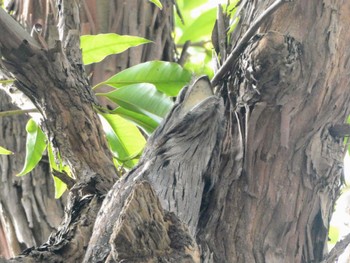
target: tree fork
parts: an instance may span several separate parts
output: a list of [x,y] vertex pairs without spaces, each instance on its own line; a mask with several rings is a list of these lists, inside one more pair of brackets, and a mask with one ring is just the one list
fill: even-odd
[[[65,163],[69,165],[78,183],[75,188],[84,188],[88,192],[96,188],[97,193],[104,194],[109,190],[116,178],[116,173],[108,147],[96,112],[93,110],[97,100],[92,93],[83,69],[81,58],[77,59],[78,53],[71,54],[79,43],[78,35],[74,34],[75,30],[61,30],[68,35],[60,37],[66,42],[66,47],[61,47],[61,42],[57,41],[55,45],[47,50],[39,46],[32,37],[27,34],[12,18],[1,9],[0,14],[0,29],[7,37],[1,40],[1,51],[4,58],[2,62],[16,77],[16,84],[21,91],[30,98],[39,110],[44,118],[43,128],[47,130],[48,137],[53,146],[58,149]],[[67,56],[65,52],[71,52]],[[74,42],[74,46],[69,44]]]
[[[29,34],[0,7],[0,30],[5,37],[1,38],[0,48],[3,58],[2,65],[16,77],[16,86],[26,95],[30,98],[43,116],[42,126],[54,148],[58,149],[63,161],[70,166],[76,181],[70,192],[64,221],[56,234],[52,235],[48,242],[36,250],[30,249],[26,253],[26,257],[14,261],[32,262],[51,260],[64,262],[65,258],[70,258],[74,261],[78,261],[84,256],[84,249],[87,245],[97,213],[100,207],[102,196],[110,189],[118,177],[103,133],[101,124],[94,107],[96,100],[87,81],[81,60],[78,30],[71,26],[77,26],[78,21],[71,23],[64,13],[60,12],[61,39],[64,43],[64,48],[58,40],[53,47],[41,47]],[[68,9],[72,12],[78,12],[74,1],[65,1],[65,5],[61,3],[62,11]],[[67,5],[72,5],[70,9]]]

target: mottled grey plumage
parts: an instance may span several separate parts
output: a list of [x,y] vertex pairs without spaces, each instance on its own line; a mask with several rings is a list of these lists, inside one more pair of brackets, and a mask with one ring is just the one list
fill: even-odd
[[150,163],[146,177],[151,183],[158,195],[163,205],[164,209],[174,212],[178,217],[188,225],[192,234],[194,234],[198,219],[200,206],[202,201],[205,184],[210,188],[215,181],[216,175],[214,171],[216,167],[210,167],[210,161],[213,155],[218,155],[220,139],[222,134],[223,104],[222,99],[214,95],[208,77],[201,77],[190,86],[183,89],[171,111],[163,123],[150,138],[144,153],[145,159],[142,160]]
[[130,195],[135,183],[142,181],[148,181],[156,193],[164,209],[174,213],[181,221],[188,225],[190,233],[195,237],[201,205],[204,199],[208,197],[207,193],[215,182],[217,175],[217,167],[213,166],[219,164],[219,152],[223,126],[223,116],[224,108],[222,99],[214,95],[208,77],[201,77],[190,86],[182,90],[173,108],[160,126],[149,139],[143,155],[137,167],[116,183],[106,197],[95,223],[94,233],[90,241],[93,246],[89,246],[86,253],[84,262],[102,262],[111,253],[111,247],[106,245],[111,238],[111,234],[119,231],[118,224],[110,224],[105,222],[119,222],[121,214],[124,210],[125,202],[129,202]]

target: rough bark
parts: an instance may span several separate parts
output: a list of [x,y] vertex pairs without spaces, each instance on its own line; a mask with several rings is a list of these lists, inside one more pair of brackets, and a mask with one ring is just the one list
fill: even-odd
[[[43,161],[28,175],[24,177],[15,177],[19,173],[24,163],[25,147],[26,141],[25,126],[27,118],[23,116],[19,117],[12,117],[0,117],[0,124],[1,129],[0,138],[1,146],[6,146],[16,153],[12,156],[1,155],[0,170],[1,175],[0,194],[1,213],[0,217],[1,225],[3,229],[1,244],[1,254],[6,257],[15,256],[26,248],[39,245],[46,241],[50,233],[57,229],[63,215],[63,205],[61,200],[54,200],[54,190],[53,181],[49,171],[48,162]],[[10,110],[14,108],[5,92],[0,89],[0,111]]]
[[[62,48],[67,51],[69,59],[78,59],[73,64],[78,67],[78,70],[81,70],[81,64],[79,61],[80,58],[75,56],[74,50],[77,46],[78,42],[74,38],[77,36],[76,31],[79,27],[78,21],[72,21],[71,18],[76,18],[77,11],[77,7],[74,2],[69,1],[65,3],[61,1],[56,2],[60,5],[59,13],[56,9],[49,9],[48,3],[40,3],[41,9],[36,7],[38,7],[38,3],[34,1],[30,1],[25,4],[22,3],[18,3],[10,8],[13,10],[15,15],[23,14],[23,16],[20,16],[21,20],[22,20],[28,29],[32,28],[35,24],[43,25],[43,32],[39,32],[39,36],[36,35],[37,31],[31,32],[34,33],[35,40],[31,40],[29,36],[25,36],[34,47],[36,48],[41,46],[44,56],[38,59],[41,59],[47,55],[45,51],[46,48],[54,46],[60,48],[57,44],[51,40],[58,37],[58,33],[57,29],[53,28],[50,24],[55,24],[53,17],[61,13],[60,20],[60,26],[59,28],[61,36],[61,40],[65,41],[66,40],[65,44],[71,47]],[[148,48],[137,48],[138,52],[134,53],[129,53],[132,54],[128,60],[132,64],[136,64],[140,62],[138,57],[135,57],[135,54],[141,54],[140,50],[141,51],[147,49],[147,52],[143,51],[145,55],[143,59],[147,58],[158,59],[165,57],[169,57],[169,54],[173,52],[173,46],[169,43],[166,46],[165,43],[169,42],[170,38],[171,29],[172,25],[171,20],[172,13],[171,5],[167,2],[163,4],[167,12],[158,12],[156,7],[153,5],[144,1],[138,5],[140,6],[137,14],[140,18],[140,21],[145,19],[144,23],[138,24],[138,30],[143,26],[145,32],[149,24],[154,23],[156,24],[152,26],[152,30],[146,31],[144,36],[154,40],[155,44],[152,45],[151,50],[156,50],[157,52],[150,53]],[[40,64],[44,67],[36,68],[36,76],[46,76],[41,79],[40,77],[36,78],[37,83],[32,86],[40,86],[47,91],[45,96],[45,90],[41,90],[37,89],[36,92],[43,92],[40,94],[32,94],[30,91],[26,94],[34,101],[39,101],[38,97],[47,97],[43,99],[52,103],[55,96],[59,97],[64,94],[67,95],[66,99],[60,100],[59,104],[61,101],[65,105],[63,111],[67,109],[69,104],[74,105],[79,109],[79,103],[81,92],[90,93],[83,90],[82,92],[77,91],[75,92],[73,87],[71,91],[69,85],[64,86],[65,81],[69,81],[69,79],[66,79],[64,75],[58,76],[62,70],[60,66],[60,63],[67,65],[70,64],[65,57],[64,51],[61,52],[57,50],[51,49],[52,53],[62,53],[58,55],[58,57],[63,56],[62,61],[56,61],[57,68],[51,70],[51,74],[47,74],[47,70],[50,71],[50,66],[44,63],[31,61],[33,66]],[[75,126],[76,125],[80,126],[81,122],[85,121],[77,121],[73,122],[72,119],[77,120],[81,120],[85,118],[84,114],[80,114],[80,116],[68,116],[72,113],[70,112],[62,115],[64,120],[56,122],[55,118],[50,117],[49,118],[59,126],[54,128],[58,133],[57,134],[66,129],[69,130],[68,134],[73,134],[72,131],[80,128]],[[96,152],[92,155],[93,149],[88,146],[90,148],[89,152],[80,149],[74,149],[78,152],[76,153],[81,152],[82,154],[87,153],[86,155],[89,159],[82,162],[93,166],[97,169],[108,169],[108,165],[101,164],[101,156]],[[69,231],[62,226],[56,237],[61,237],[55,239],[55,237],[49,238],[51,239],[47,242],[54,247],[56,245],[55,249],[58,250],[61,248],[62,244],[57,245],[57,243],[62,243],[62,239],[65,234]],[[62,88],[62,93],[59,95],[55,94],[51,88],[47,89],[46,83],[59,84]],[[79,162],[85,157],[78,157],[79,161],[70,167],[76,167],[85,173],[91,173],[86,166],[84,167],[80,167],[82,163]],[[59,139],[55,137],[53,141],[57,147],[57,141],[61,141],[62,143],[61,147],[66,147],[67,145],[66,140],[67,136],[63,134]],[[72,196],[70,199],[70,204],[75,204],[79,203],[78,208],[90,203],[88,198],[83,202],[76,201]],[[65,220],[66,223],[62,224],[68,227],[70,223],[75,220],[80,220],[75,217],[72,218],[68,215]],[[74,156],[66,152],[62,155],[67,157],[66,161],[68,158],[71,163],[77,160]],[[78,74],[79,76],[71,78],[72,85],[75,85],[74,81],[80,78],[80,83],[83,83],[82,76],[84,79],[84,74]],[[44,241],[41,240],[34,244],[30,243],[23,246],[22,249],[25,248],[40,244]],[[97,211],[94,211],[90,217],[91,221],[90,225],[92,225],[95,215]],[[90,160],[94,157],[98,158],[99,164]],[[96,142],[94,145],[98,147],[105,144],[104,143]],[[81,185],[76,187],[75,191],[80,193]],[[135,16],[130,16],[126,21],[133,19],[136,17],[136,13],[134,13]],[[82,111],[74,109],[71,109],[78,114],[83,112]],[[101,133],[100,135],[94,137],[97,139],[100,138],[104,139]],[[32,239],[31,235],[27,233],[26,238]],[[13,95],[13,90],[12,88],[7,91]],[[109,73],[116,70],[109,67]],[[83,195],[91,189],[87,185],[88,191],[83,191]],[[111,175],[115,175],[114,171],[106,174]],[[85,144],[87,146],[85,143],[79,143],[75,144],[81,146]],[[88,240],[89,234],[86,234],[84,238]],[[50,11],[51,10],[55,11],[55,15],[51,14]],[[78,100],[78,103],[72,102],[75,98]],[[76,135],[84,137],[83,134],[76,133]],[[70,141],[75,143],[76,141],[74,137]],[[69,146],[65,149],[72,148],[72,145],[68,145]],[[65,94],[64,89],[70,90]],[[29,58],[34,54],[27,54]],[[76,209],[74,213],[78,213],[79,209]],[[29,254],[31,250],[28,250],[25,254]],[[45,236],[47,237],[49,233],[45,232]],[[42,17],[42,13],[46,14],[46,16]],[[124,63],[118,63],[121,65],[127,62],[121,61]],[[91,97],[90,100],[94,100],[96,98]],[[95,207],[99,207],[98,201],[97,203]],[[88,87],[87,83],[85,80],[85,86]],[[82,128],[83,130],[87,131],[84,126]],[[130,34],[135,33],[133,29]],[[125,14],[130,14],[130,12],[125,12]],[[73,40],[69,43],[69,38]],[[49,116],[45,113],[45,118]],[[71,128],[67,127],[67,122]],[[52,8],[53,2],[51,2],[51,8]],[[138,34],[142,33],[140,29]],[[135,25],[134,21],[131,25]],[[1,30],[1,32],[5,32],[5,30]],[[52,60],[51,56],[48,60]],[[61,107],[57,105],[53,107]],[[96,118],[92,123],[96,122]],[[54,136],[52,132],[50,136]],[[111,159],[107,162],[111,163]],[[44,245],[42,249],[45,249],[45,245]],[[16,250],[16,254],[20,251]],[[124,19],[127,16],[123,15]],[[127,67],[124,64],[123,68]],[[11,179],[6,181],[11,182]],[[132,0],[128,2],[131,4]],[[55,114],[51,116],[56,116],[56,112]],[[75,257],[78,259],[79,255]],[[45,19],[49,20],[44,22]],[[36,106],[40,107],[37,103]],[[11,67],[11,65],[7,65],[7,66]],[[72,251],[71,253],[69,257],[72,255]],[[75,256],[72,257],[72,261]],[[120,2],[118,5],[121,6]],[[12,25],[13,22],[9,23]],[[14,67],[18,68],[17,65]],[[45,105],[47,104],[42,101]],[[134,5],[136,2],[134,0]],[[102,16],[100,11],[100,16]],[[59,60],[62,58],[57,58]],[[92,138],[95,136],[90,136]],[[43,231],[46,229],[44,227]],[[65,247],[66,251],[68,249]],[[156,32],[151,31],[155,30]],[[111,66],[111,62],[109,65]],[[83,73],[82,71],[79,73]],[[56,80],[50,79],[52,78]],[[77,82],[79,83],[79,79]],[[58,93],[60,92],[56,90]],[[72,92],[74,93],[72,96]],[[89,107],[91,108],[91,104]],[[62,152],[62,148],[60,149]],[[72,207],[75,205],[71,205]],[[84,215],[85,217],[88,215]],[[35,254],[34,252],[31,254]]]
[[[229,89],[222,89],[226,104],[238,115],[232,113],[233,124],[228,122],[226,137],[228,154],[221,157],[221,175],[207,211],[208,218],[203,218],[199,238],[203,242],[214,252],[216,262],[320,262],[326,252],[327,233],[334,203],[339,193],[342,175],[342,162],[344,151],[342,138],[335,138],[330,135],[328,128],[344,122],[349,112],[349,97],[347,93],[350,81],[345,76],[348,71],[347,39],[344,35],[350,6],[347,2],[331,1],[297,1],[283,6],[260,30],[261,33],[268,32],[254,38],[244,52],[237,64],[232,65]],[[244,25],[249,25],[271,2],[245,1],[241,23],[236,33],[236,40],[245,30]],[[241,137],[244,137],[242,152],[237,149],[241,144]]]
[[[251,39],[240,56],[232,63],[231,68],[218,83],[213,94],[207,80],[202,78],[181,93],[174,107],[160,127],[149,140],[140,164],[111,188],[102,203],[103,196],[111,185],[113,171],[108,162],[108,153],[99,129],[91,126],[98,123],[92,108],[95,102],[88,89],[78,59],[67,59],[68,45],[61,49],[59,45],[47,51],[37,47],[36,43],[12,36],[11,41],[0,39],[0,45],[8,69],[16,74],[18,86],[33,100],[44,115],[48,134],[57,140],[56,144],[75,172],[77,183],[70,195],[66,217],[58,232],[43,246],[26,252],[27,257],[17,261],[44,261],[49,259],[61,262],[68,258],[73,262],[84,258],[84,262],[117,262],[123,260],[134,262],[307,262],[319,262],[324,258],[330,217],[341,182],[342,157],[344,152],[342,138],[332,136],[329,131],[332,126],[342,124],[349,113],[349,77],[349,53],[347,47],[349,36],[346,31],[349,18],[350,3],[346,1],[307,1],[299,0],[285,5],[260,28],[260,34]],[[238,42],[250,23],[274,1],[242,1],[242,16],[237,29],[231,39]],[[49,87],[53,95],[42,89],[43,83],[28,74],[42,71],[44,62],[49,76],[66,84],[58,87],[55,81]],[[88,123],[76,126],[70,122],[81,115],[83,110]],[[93,157],[87,156],[92,149],[106,161],[96,164]],[[41,65],[36,68],[25,65],[23,59]],[[71,96],[78,110],[69,108]],[[90,148],[81,154],[81,142]],[[10,31],[0,20],[0,30]],[[55,121],[49,118],[55,111],[59,118]],[[227,43],[228,54],[236,43]],[[45,108],[37,98],[46,100]],[[62,133],[68,141],[63,146]],[[66,81],[78,79],[79,83]],[[12,45],[16,40],[20,47]],[[65,72],[58,65],[64,65]],[[70,95],[62,94],[61,89]],[[74,92],[81,92],[80,97]]]
[[[26,118],[21,118],[19,122],[16,118],[6,118],[8,125],[0,126],[2,130],[9,126],[22,127],[10,130],[16,135],[12,143],[8,137],[2,141],[2,146],[6,145],[10,149],[17,149],[15,158],[9,158],[3,157],[0,162],[2,167],[8,167],[8,162],[14,161],[9,167],[7,176],[2,172],[3,181],[10,183],[2,191],[1,199],[8,208],[3,211],[3,223],[5,221],[2,246],[3,256],[7,257],[16,255],[24,249],[44,243],[52,230],[57,227],[63,216],[62,207],[57,207],[52,197],[53,192],[52,185],[52,180],[46,163],[41,163],[35,171],[35,177],[23,177],[23,181],[30,183],[34,182],[35,187],[31,186],[22,187],[22,179],[17,178],[15,184],[11,184],[13,174],[19,171],[23,165],[23,157],[25,149],[25,126]],[[161,59],[169,60],[173,58],[174,47],[171,41],[172,17],[172,5],[169,1],[164,3],[164,9],[161,13],[155,6],[145,1],[129,0],[126,4],[121,1],[93,1],[81,1],[80,15],[82,19],[81,28],[82,34],[93,34],[109,32],[141,36],[154,41],[153,45],[146,45],[134,48],[132,52],[127,51],[120,55],[110,57],[101,63],[94,65],[88,69],[88,74],[93,76],[90,82],[94,85],[114,74],[119,70],[148,60]],[[57,24],[57,9],[54,1],[46,1],[31,0],[27,1],[18,1],[9,3],[6,7],[13,17],[22,24],[24,28],[40,41],[39,35],[44,44],[52,46],[58,37]],[[23,211],[22,205],[17,194],[10,194],[11,191],[23,193],[23,195],[29,197],[33,195],[32,188],[35,188],[35,196],[50,196],[42,198],[41,204],[51,203],[49,206],[41,205],[38,213],[33,213],[37,216],[36,220],[30,220],[30,227],[22,213],[10,211]],[[31,109],[35,106],[25,97],[17,92],[15,87],[9,86],[7,90],[15,104],[25,109]],[[33,215],[30,211],[38,211],[36,202],[26,202],[25,211]],[[13,226],[24,228],[35,228],[35,231],[20,230],[14,231]],[[42,178],[46,178],[49,188],[45,187]],[[16,142],[20,142],[21,148],[12,145]],[[9,110],[8,104],[0,110]],[[42,194],[38,189],[38,185],[42,185]],[[42,30],[38,36],[35,28]],[[36,221],[41,223],[37,226],[32,226]],[[14,195],[9,202],[8,197],[13,195]],[[133,10],[128,13],[124,10]],[[49,228],[45,227],[46,221]],[[23,223],[15,223],[19,220]],[[140,7],[135,10],[135,6]],[[18,240],[22,240],[20,244]]]

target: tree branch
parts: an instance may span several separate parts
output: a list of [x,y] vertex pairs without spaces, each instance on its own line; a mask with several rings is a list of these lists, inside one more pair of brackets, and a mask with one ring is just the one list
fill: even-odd
[[59,38],[63,44],[64,50],[67,56],[67,59],[73,64],[82,64],[80,45],[80,30],[79,5],[77,0],[57,0],[58,10],[59,8],[58,26]]
[[340,241],[336,243],[332,250],[330,252],[321,263],[329,263],[336,262],[336,261],[342,253],[343,253],[350,243],[350,234],[348,234]]
[[4,117],[18,115],[28,113],[39,112],[38,110],[34,108],[34,109],[17,110],[4,111],[0,112],[0,117]]
[[67,185],[67,188],[70,189],[73,187],[76,182],[76,181],[63,171],[63,172],[58,171],[56,170],[52,170],[52,174],[58,178]]
[[1,8],[0,9],[0,31],[2,35],[1,41],[0,44],[0,48],[3,49],[3,48],[8,49],[19,46],[25,41],[33,48],[35,48],[40,49],[40,45],[31,37],[29,33],[25,31],[17,21],[16,21],[8,14]]
[[[88,187],[89,191],[100,193],[105,193],[109,190],[116,178],[116,171],[112,161],[112,157],[107,145],[99,119],[92,106],[97,103],[97,99],[92,92],[86,77],[81,61],[81,53],[79,49],[79,36],[70,21],[76,21],[72,18],[62,18],[59,23],[68,24],[64,29],[62,34],[68,33],[64,40],[66,48],[61,46],[61,41],[56,40],[55,45],[47,50],[40,47],[20,25],[1,9],[0,14],[0,31],[3,35],[0,39],[0,46],[3,66],[16,78],[15,84],[24,94],[28,96],[44,117],[44,122],[49,140],[54,140],[54,146],[62,155],[62,160],[70,166],[80,188]],[[76,15],[76,9],[68,11],[70,2],[64,9],[61,5],[60,16],[66,16],[65,11],[71,16]],[[89,186],[93,181],[94,187]],[[70,1],[63,0],[65,4]]]

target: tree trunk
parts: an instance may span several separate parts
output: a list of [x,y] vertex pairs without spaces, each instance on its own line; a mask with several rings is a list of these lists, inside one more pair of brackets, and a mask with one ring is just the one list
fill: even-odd
[[[0,220],[3,231],[0,235],[2,236],[1,245],[1,255],[8,258],[16,255],[26,248],[37,246],[45,242],[52,231],[56,230],[64,213],[63,208],[62,200],[54,200],[54,194],[55,192],[52,177],[49,172],[48,161],[42,160],[34,170],[28,175],[21,177],[15,177],[21,170],[24,164],[26,137],[25,127],[27,118],[23,116],[0,117],[0,141],[2,146],[6,146],[15,153],[13,156],[0,155],[0,169],[1,173],[0,196],[1,209]],[[3,90],[0,90],[0,111],[6,111],[15,109],[11,103],[9,97],[5,94]]]
[[[3,184],[0,199],[5,206],[2,213],[2,220],[4,228],[1,254],[6,257],[14,256],[25,249],[44,243],[52,231],[57,229],[63,215],[63,204],[57,203],[53,198],[54,191],[48,165],[45,161],[39,163],[39,165],[31,175],[18,178],[13,176],[21,170],[24,163],[25,145],[25,126],[27,118],[16,118],[8,117],[3,120],[6,124],[0,126],[0,128],[4,134],[1,146],[6,146],[10,149],[15,149],[15,157],[3,156],[0,162],[0,167],[9,167],[6,174],[3,170],[4,181],[8,184]],[[119,70],[145,61],[159,59],[171,59],[174,51],[174,45],[169,43],[173,26],[171,22],[172,12],[172,4],[163,5],[166,10],[160,12],[155,6],[143,1],[138,0],[128,1],[125,6],[121,0],[111,1],[100,1],[90,0],[81,2],[82,34],[93,34],[109,32],[115,32],[120,34],[137,35],[154,40],[155,44],[133,48],[133,52],[127,51],[117,56],[110,56],[102,62],[88,68],[88,74],[92,76],[91,82],[94,85],[106,79]],[[48,43],[53,43],[57,36],[56,19],[57,10],[52,3],[34,0],[14,2],[6,8],[13,13],[15,18],[22,23],[28,32],[37,24],[41,25],[43,29],[42,35]],[[17,105],[26,109],[35,107],[22,96],[9,92]],[[0,101],[4,103],[0,110],[10,110],[9,98],[3,94]],[[152,23],[157,23],[162,26],[151,30],[146,28],[153,28]],[[140,6],[136,11],[130,6]],[[16,135],[16,137],[9,136],[9,132]],[[134,24],[140,20],[144,21],[139,24]],[[6,88],[13,91],[16,87]],[[39,210],[35,201],[39,202]],[[134,12],[124,12],[129,9]],[[135,54],[144,54],[139,57]],[[125,9],[121,12],[121,6]],[[118,23],[120,19],[124,23]],[[25,181],[26,187],[22,187]],[[128,22],[133,22],[128,26]]]
[[[350,3],[346,1],[299,1],[283,4],[260,28],[260,32],[247,43],[243,41],[247,27],[275,1],[242,1],[241,20],[230,39],[237,42],[227,43],[227,54],[235,47],[244,47],[238,58],[221,66],[230,67],[219,79],[213,93],[208,78],[202,77],[190,86],[183,89],[169,115],[149,140],[139,165],[112,186],[116,174],[93,106],[96,101],[88,87],[78,54],[77,37],[67,34],[69,29],[65,13],[70,2],[65,2],[60,11],[60,41],[67,41],[45,50],[27,36],[0,12],[0,28],[8,37],[0,40],[0,45],[6,68],[16,76],[17,85],[34,103],[44,116],[44,126],[55,146],[74,172],[76,183],[70,192],[64,222],[47,243],[35,249],[27,250],[24,257],[16,261],[38,262],[121,262],[299,262],[319,262],[325,259],[329,222],[342,179],[343,138],[339,129],[349,113],[348,76],[350,51],[346,48],[350,38],[346,30],[349,21]],[[67,10],[77,11],[73,6]],[[86,121],[77,123],[80,118]],[[43,76],[44,80],[34,77]]]

